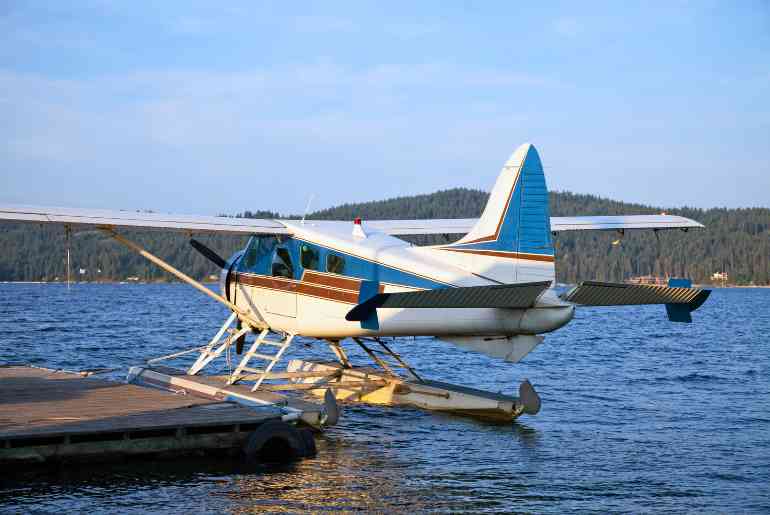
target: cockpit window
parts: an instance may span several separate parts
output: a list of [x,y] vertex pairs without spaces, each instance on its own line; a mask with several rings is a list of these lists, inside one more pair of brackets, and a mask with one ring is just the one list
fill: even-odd
[[272,256],[273,251],[278,243],[277,237],[271,235],[253,236],[247,247],[242,263],[242,269],[251,272],[264,274],[268,272]]
[[272,263],[272,275],[275,276],[289,278],[293,278],[294,273],[290,253],[285,247],[280,247],[276,248]]
[[332,253],[328,253],[326,261],[326,271],[330,273],[343,274],[345,267],[345,260],[342,256]]
[[255,267],[257,260],[257,254],[259,243],[259,239],[255,237],[256,238],[252,238],[249,244],[244,257],[244,266],[248,269],[252,269]]
[[319,252],[315,249],[308,245],[303,244],[300,248],[300,259],[303,269],[318,270],[319,264]]

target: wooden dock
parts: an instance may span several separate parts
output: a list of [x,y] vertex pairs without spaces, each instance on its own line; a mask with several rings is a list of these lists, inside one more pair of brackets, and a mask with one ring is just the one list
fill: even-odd
[[[28,366],[2,366],[0,370],[0,467],[5,468],[11,463],[34,464],[91,460],[111,460],[128,455],[151,454],[178,454],[211,452],[237,454],[250,445],[252,452],[260,452],[265,442],[282,451],[299,457],[315,451],[312,436],[287,424],[286,410],[282,406],[266,403],[251,405],[198,394],[188,389],[175,392],[94,378],[78,374]],[[283,433],[270,440],[269,428],[279,427],[285,434],[287,425],[290,432],[288,441]],[[258,449],[252,445],[254,435],[259,436]]]

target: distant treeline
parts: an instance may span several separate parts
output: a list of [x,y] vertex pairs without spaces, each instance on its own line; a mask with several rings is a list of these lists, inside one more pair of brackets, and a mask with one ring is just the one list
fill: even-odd
[[[668,214],[681,215],[702,222],[707,228],[687,231],[627,232],[618,245],[611,244],[620,236],[612,232],[558,233],[554,238],[557,255],[557,281],[571,283],[586,279],[618,281],[634,276],[646,275],[688,277],[699,283],[708,283],[713,272],[727,271],[732,284],[770,285],[770,208],[729,209],[704,209],[686,208],[665,209]],[[41,281],[64,280],[66,276],[66,240],[64,228],[13,223],[2,223],[0,230],[0,281]],[[429,194],[339,206],[309,214],[308,219],[351,220],[356,217],[368,219],[470,218],[479,216],[489,195],[482,191],[459,188]],[[134,277],[144,281],[170,280],[169,276],[99,231],[74,232],[70,242],[73,280],[98,281],[116,281]],[[201,278],[218,273],[217,268],[191,248],[185,236],[157,231],[125,231],[126,235],[194,277]],[[549,195],[552,216],[643,214],[659,214],[662,209],[565,192],[553,192]],[[226,257],[245,245],[247,237],[201,235],[196,238]],[[460,235],[438,236],[410,237],[410,241],[419,244],[443,243]],[[246,211],[236,216],[258,218],[279,218],[280,214],[263,211]]]

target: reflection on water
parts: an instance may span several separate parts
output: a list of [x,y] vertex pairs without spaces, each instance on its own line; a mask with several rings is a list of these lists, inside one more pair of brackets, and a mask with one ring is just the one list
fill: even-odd
[[[502,363],[427,339],[397,341],[394,348],[428,377],[457,383],[460,376],[476,387],[515,394],[519,381],[528,376],[544,400],[542,413],[510,424],[495,424],[412,409],[347,405],[340,424],[317,438],[319,457],[291,464],[248,469],[231,460],[140,461],[63,470],[35,480],[0,470],[0,511],[119,513],[361,511],[517,511],[561,513],[574,510],[679,512],[683,511],[758,512],[769,511],[770,443],[770,340],[770,290],[720,290],[698,311],[695,325],[670,325],[659,307],[580,310],[573,324],[553,334],[523,364]],[[144,357],[174,352],[212,334],[227,313],[180,285],[131,285],[75,286],[69,294],[59,285],[0,285],[0,361],[28,361],[44,366],[74,369],[118,366],[127,367]],[[328,356],[325,347],[297,348],[293,357]],[[363,358],[351,347],[353,360]]]
[[409,472],[408,467],[391,463],[383,456],[374,454],[363,448],[351,448],[331,438],[325,438],[319,445],[319,459],[301,461],[289,469],[258,476],[241,476],[235,479],[223,494],[229,498],[236,512],[247,512],[256,509],[291,512],[304,511],[355,510],[373,511],[386,509],[404,511],[407,507],[418,510],[427,508],[422,500],[432,495],[428,489],[412,486],[407,480]]
[[513,422],[513,433],[517,436],[523,447],[528,448],[535,448],[539,442],[540,434],[536,428],[528,426],[520,421]]

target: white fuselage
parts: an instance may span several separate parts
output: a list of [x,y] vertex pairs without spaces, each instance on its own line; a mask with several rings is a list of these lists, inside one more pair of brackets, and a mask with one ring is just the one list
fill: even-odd
[[360,322],[345,321],[345,315],[357,304],[361,280],[377,280],[383,293],[424,290],[429,282],[440,287],[479,286],[506,283],[553,280],[553,264],[527,260],[485,256],[475,257],[477,263],[467,264],[468,257],[444,251],[439,247],[417,247],[397,238],[380,233],[370,233],[363,237],[354,235],[353,231],[323,222],[292,223],[292,239],[303,244],[312,244],[359,263],[358,270],[366,270],[358,275],[336,274],[320,270],[301,269],[294,278],[279,277],[245,271],[231,272],[236,275],[228,281],[228,296],[240,307],[262,316],[272,329],[318,338],[337,339],[354,336],[388,336],[429,335],[434,336],[529,335],[550,332],[569,322],[574,314],[573,306],[561,301],[552,290],[546,290],[532,309],[471,308],[437,309],[433,308],[382,308],[377,310],[379,330],[362,329]]

